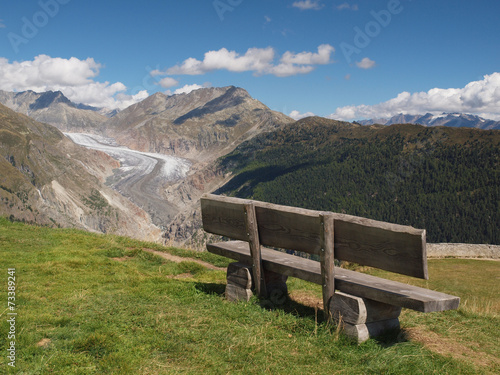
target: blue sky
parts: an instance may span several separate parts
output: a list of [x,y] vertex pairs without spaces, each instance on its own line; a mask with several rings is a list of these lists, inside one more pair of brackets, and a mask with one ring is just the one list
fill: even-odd
[[296,117],[311,114],[347,120],[388,116],[399,113],[452,112],[476,113],[488,118],[500,119],[500,2],[493,0],[466,1],[462,0],[340,0],[213,0],[149,1],[41,0],[37,1],[5,1],[0,4],[0,89],[8,91],[33,91],[60,90],[73,101],[92,105],[123,108],[158,91],[174,94],[205,86],[239,86],[271,108]]

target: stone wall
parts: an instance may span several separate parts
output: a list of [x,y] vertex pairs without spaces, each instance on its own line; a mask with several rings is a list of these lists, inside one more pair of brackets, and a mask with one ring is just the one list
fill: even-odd
[[496,259],[500,259],[500,245],[476,244],[446,243],[431,244],[427,243],[427,252],[428,258],[458,257],[461,258],[477,258]]

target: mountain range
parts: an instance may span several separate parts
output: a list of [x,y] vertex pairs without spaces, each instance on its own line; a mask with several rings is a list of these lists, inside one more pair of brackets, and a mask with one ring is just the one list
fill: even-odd
[[[432,236],[433,240],[449,239],[455,241],[498,241],[498,229],[493,229],[499,210],[491,205],[499,201],[498,131],[458,128],[452,126],[496,128],[499,124],[470,115],[453,114],[414,116],[401,115],[390,119],[349,123],[313,117],[296,121],[283,114],[270,109],[241,88],[230,86],[217,88],[205,88],[173,96],[157,93],[119,112],[85,106],[71,102],[60,92],[37,93],[30,91],[15,93],[0,91],[0,102],[11,108],[0,106],[0,198],[0,214],[15,219],[57,226],[71,226],[109,233],[122,233],[139,238],[198,247],[205,241],[205,235],[200,229],[199,199],[204,192],[216,192],[311,208],[326,209],[422,227],[440,227]],[[79,146],[63,135],[62,130],[75,140],[83,138],[68,133],[88,133],[102,146],[122,145],[113,155]],[[125,166],[120,151],[150,159],[148,170],[122,183],[131,167]],[[165,179],[161,172],[167,163],[161,155],[182,159],[179,165],[189,166],[188,171],[178,178]],[[466,222],[472,218],[484,228],[480,236],[469,235]],[[449,205],[436,215],[433,209],[440,206],[441,199]],[[419,121],[424,125],[389,125]],[[451,232],[465,235],[453,238]],[[457,163],[443,163],[443,158]],[[425,203],[420,208],[418,199]]]
[[500,129],[500,121],[488,120],[478,116],[470,114],[452,113],[443,113],[439,115],[434,115],[430,113],[423,115],[398,114],[390,118],[385,118],[365,120],[357,121],[363,125],[370,125],[377,124],[388,125],[408,123],[429,126],[467,127],[487,130],[496,129]]
[[[134,178],[135,184],[120,184],[120,193],[128,197],[134,208],[126,207],[132,212],[139,207],[143,207],[152,215],[147,219],[163,230],[164,241],[179,241],[188,238],[199,218],[198,201],[202,194],[215,189],[229,178],[217,170],[213,161],[231,151],[242,142],[258,134],[288,125],[294,122],[290,117],[271,110],[259,101],[254,99],[243,89],[230,86],[221,88],[205,88],[190,93],[171,96],[157,93],[109,118],[99,113],[96,108],[83,107],[71,102],[61,92],[49,92],[38,94],[31,91],[20,93],[0,92],[0,100],[15,110],[52,125],[65,132],[72,133],[86,133],[113,138],[119,144],[140,152],[168,155],[188,159],[189,171],[183,179],[161,179],[160,169],[156,167],[147,175]],[[110,186],[115,182],[120,161],[109,158],[114,167],[106,168],[107,173],[102,179]],[[19,210],[10,213],[19,219],[24,219],[27,213],[20,205]],[[90,191],[102,191],[102,186],[97,187],[82,183],[80,188]],[[25,220],[47,223],[41,216],[33,217],[29,214]],[[12,149],[8,147],[2,154],[7,161],[12,159]],[[74,209],[68,224],[82,219]],[[26,126],[51,127],[30,120]],[[47,161],[56,159],[51,153],[45,153],[42,158]],[[43,167],[32,172],[33,176],[41,175]],[[53,213],[51,219],[59,225],[63,225]],[[16,156],[14,160],[27,159],[31,155]],[[82,196],[81,190],[74,186],[79,194],[67,193],[71,196]],[[9,131],[8,124],[1,122],[0,128]],[[93,169],[81,161],[80,169]],[[18,123],[25,123],[27,118],[20,115]],[[51,144],[52,141],[40,139],[43,144]],[[49,178],[43,183],[57,184]],[[0,137],[0,144],[8,142]],[[102,227],[102,231],[109,231],[109,227]],[[37,184],[32,184],[36,189],[40,189]],[[81,174],[89,173],[82,170]]]

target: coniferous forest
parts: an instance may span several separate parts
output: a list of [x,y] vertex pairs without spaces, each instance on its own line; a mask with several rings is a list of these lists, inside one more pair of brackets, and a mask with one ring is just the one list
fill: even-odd
[[427,242],[455,242],[500,244],[500,131],[488,131],[465,128],[428,127],[406,124],[387,126],[363,126],[310,116],[283,129],[261,135],[240,145],[236,150],[219,161],[221,170],[232,172],[234,177],[217,193],[300,207],[338,212],[427,229]]

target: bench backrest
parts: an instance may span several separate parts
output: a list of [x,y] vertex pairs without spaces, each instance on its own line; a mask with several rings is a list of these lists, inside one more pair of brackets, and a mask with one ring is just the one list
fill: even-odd
[[354,216],[279,205],[250,200],[206,194],[201,200],[203,227],[205,231],[239,240],[248,241],[248,233],[246,223],[245,205],[254,204],[259,238],[261,245],[300,251],[320,255],[322,244],[322,216],[328,214],[334,216],[334,258],[424,279],[428,279],[425,231],[408,226],[397,225]]

